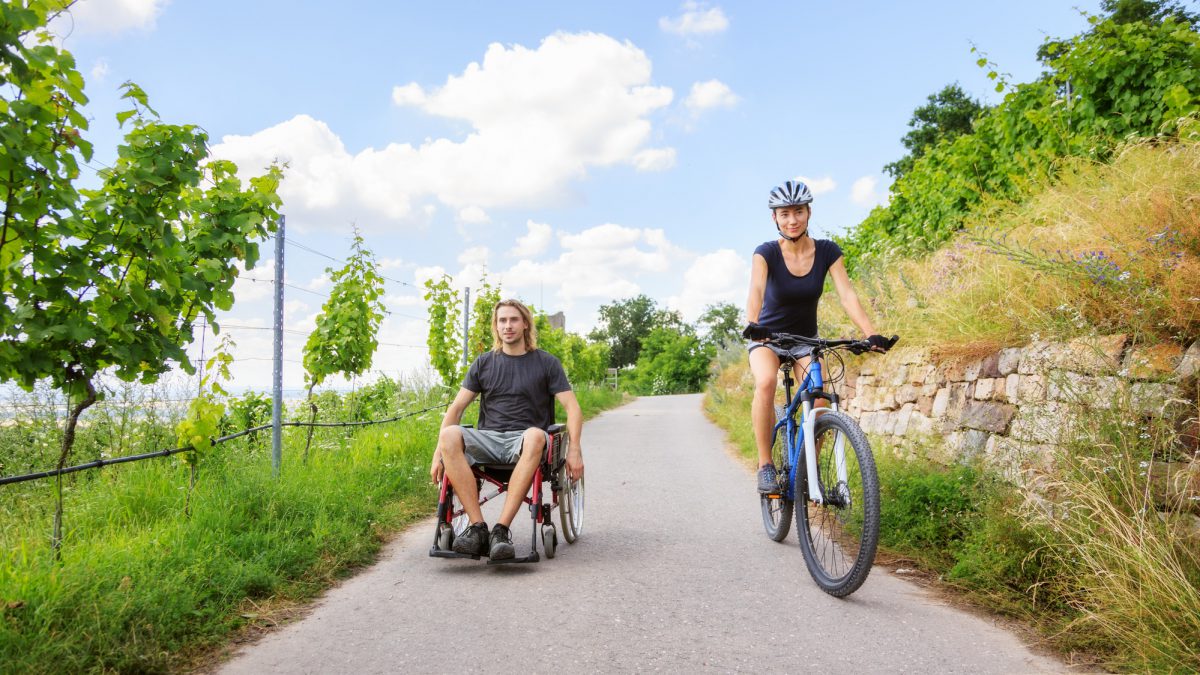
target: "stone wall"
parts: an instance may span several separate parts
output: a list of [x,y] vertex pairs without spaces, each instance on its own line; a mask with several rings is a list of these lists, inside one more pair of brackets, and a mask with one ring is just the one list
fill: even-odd
[[1051,452],[1081,406],[1096,408],[1128,406],[1131,418],[1154,415],[1186,416],[1189,407],[1195,416],[1195,379],[1200,370],[1200,340],[1185,351],[1173,344],[1148,347],[1131,346],[1125,334],[1079,339],[1067,343],[1035,342],[1023,347],[1004,349],[981,358],[938,361],[926,350],[897,348],[885,356],[870,355],[847,362],[846,377],[835,387],[842,397],[842,408],[857,418],[865,431],[887,444],[904,445],[904,439],[921,439],[933,458],[947,463],[962,458],[980,457],[1013,478],[1048,460]]

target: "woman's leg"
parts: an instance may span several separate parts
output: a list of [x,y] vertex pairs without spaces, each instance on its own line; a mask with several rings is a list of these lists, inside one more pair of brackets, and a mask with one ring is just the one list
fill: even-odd
[[751,418],[758,454],[758,464],[760,468],[765,465],[771,463],[771,449],[775,421],[774,404],[777,385],[777,375],[780,364],[779,357],[768,347],[758,347],[749,352],[750,367],[754,380],[754,390],[752,402]]

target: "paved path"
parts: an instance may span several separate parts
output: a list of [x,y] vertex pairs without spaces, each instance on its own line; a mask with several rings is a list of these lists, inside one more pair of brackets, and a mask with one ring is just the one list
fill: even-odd
[[[588,480],[585,532],[574,546],[560,542],[558,557],[532,565],[488,567],[479,561],[430,559],[433,520],[417,525],[388,546],[377,564],[329,592],[306,619],[281,629],[239,653],[220,672],[228,674],[501,672],[518,669],[541,673],[567,669],[586,672],[668,671],[1001,673],[1065,672],[1064,664],[1029,652],[1014,636],[983,619],[944,605],[922,590],[877,568],[857,593],[842,601],[823,594],[808,578],[794,533],[785,543],[775,543],[763,536],[752,474],[724,452],[724,434],[701,415],[699,395],[644,398],[587,422],[583,439]],[[528,546],[530,527],[524,509],[513,527],[519,555]]]

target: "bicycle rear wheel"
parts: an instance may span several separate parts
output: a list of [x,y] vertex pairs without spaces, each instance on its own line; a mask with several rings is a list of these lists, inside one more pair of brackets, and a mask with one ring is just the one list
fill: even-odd
[[[795,503],[801,549],[810,574],[820,588],[835,597],[844,597],[858,589],[866,579],[873,563],[878,542],[880,513],[878,479],[872,453],[865,435],[855,421],[843,412],[823,412],[816,420],[814,433],[818,448],[817,477],[804,476],[798,489],[804,490]],[[818,479],[824,504],[816,504],[809,501],[807,481]],[[835,447],[839,441],[844,445],[845,481],[839,479]],[[805,460],[800,458],[801,474],[804,474]]]
[[[761,509],[764,528],[769,538],[779,543],[786,539],[791,527],[794,505],[792,500],[787,498],[790,471],[786,446],[784,439],[786,429],[781,429],[775,436],[772,447],[772,462],[777,469],[779,477],[779,487],[776,494],[760,496]],[[782,420],[784,415],[784,407],[775,405],[776,421]]]

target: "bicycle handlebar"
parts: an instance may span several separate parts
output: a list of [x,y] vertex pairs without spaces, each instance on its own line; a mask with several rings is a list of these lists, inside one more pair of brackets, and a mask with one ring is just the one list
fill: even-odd
[[[786,349],[799,345],[805,345],[814,347],[814,352],[816,356],[822,352],[843,347],[855,355],[875,350],[868,340],[852,340],[848,339],[834,340],[816,338],[786,333],[771,333],[768,341],[773,342]],[[899,335],[894,335],[886,340],[884,351],[890,350],[899,340]]]

